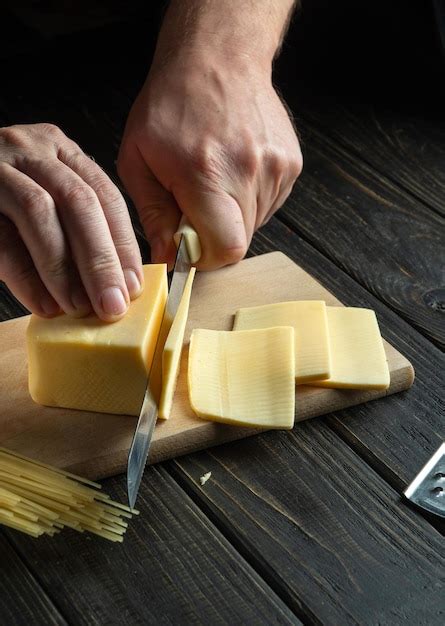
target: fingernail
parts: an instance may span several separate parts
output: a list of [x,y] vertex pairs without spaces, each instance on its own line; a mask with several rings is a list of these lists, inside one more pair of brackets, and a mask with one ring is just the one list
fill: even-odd
[[140,281],[135,271],[131,269],[124,269],[123,271],[130,298],[135,298],[140,295],[142,290]]
[[42,310],[46,315],[51,316],[57,315],[61,310],[58,304],[50,294],[46,294],[40,301],[40,306]]
[[75,310],[70,314],[73,316],[78,317],[82,317],[88,315],[92,309],[90,301],[87,294],[83,288],[76,288],[71,297],[71,301]]
[[105,289],[102,293],[101,300],[101,305],[104,312],[108,315],[118,316],[124,314],[127,310],[128,306],[123,293],[120,288],[116,287],[110,287]]

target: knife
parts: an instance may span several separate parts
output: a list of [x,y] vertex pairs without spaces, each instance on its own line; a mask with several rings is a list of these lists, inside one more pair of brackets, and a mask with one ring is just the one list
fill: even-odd
[[162,353],[167,336],[180,302],[191,266],[199,261],[201,254],[201,248],[198,236],[195,230],[183,219],[174,238],[177,248],[177,253],[163,318],[149,374],[144,398],[129,453],[127,467],[127,491],[130,508],[134,508],[140,484],[145,467],[158,413],[158,406],[159,394],[162,382],[161,363]]

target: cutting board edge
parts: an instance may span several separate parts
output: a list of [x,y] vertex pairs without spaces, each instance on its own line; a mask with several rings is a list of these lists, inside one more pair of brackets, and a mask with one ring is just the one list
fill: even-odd
[[[258,434],[271,431],[271,429],[246,428],[233,426],[202,420],[202,424],[197,422],[195,428],[157,440],[153,440],[148,461],[148,465],[153,465],[189,454],[203,451],[202,441],[206,442],[205,450]],[[300,419],[296,417],[294,429],[301,423],[309,419],[313,419],[336,411],[381,399],[393,394],[408,390],[414,382],[414,369],[411,363],[405,358],[407,364],[392,372],[391,385],[387,390],[375,390],[371,391],[355,390],[329,390],[338,394],[338,403],[326,405],[321,411],[310,412]],[[126,471],[126,463],[128,455],[128,449],[123,449],[118,452],[75,464],[67,465],[60,468],[92,480],[100,480],[113,476],[123,475]],[[210,444],[208,435],[211,431],[218,433],[218,440],[214,438]],[[344,399],[348,394],[351,401],[345,404]],[[173,456],[168,452],[173,448],[177,451]],[[90,471],[90,466],[95,467],[96,471]],[[367,399],[363,401],[363,395],[367,395]],[[102,469],[104,463],[107,469]]]

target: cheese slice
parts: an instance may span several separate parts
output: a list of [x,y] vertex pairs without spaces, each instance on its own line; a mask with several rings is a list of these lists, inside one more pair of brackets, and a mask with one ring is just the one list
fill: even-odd
[[190,400],[193,411],[201,418],[239,426],[262,427],[270,429],[289,429],[293,427],[295,406],[295,369],[293,327],[277,327],[264,329],[240,331],[220,331],[197,329],[193,330],[190,342],[188,380]]
[[264,328],[276,326],[292,326],[294,330],[295,354],[295,375],[297,385],[310,381],[330,378],[330,352],[327,327],[326,306],[324,301],[290,301],[248,308],[239,309],[235,315],[234,330],[240,330]]
[[191,268],[188,276],[177,312],[171,325],[170,330],[163,348],[162,359],[162,388],[159,406],[158,417],[162,419],[168,419],[170,416],[180,365],[185,330],[188,317],[192,286],[196,270],[195,267]]
[[144,266],[144,290],[140,297],[132,301],[125,317],[115,323],[105,323],[93,315],[79,320],[63,314],[49,320],[32,315],[27,330],[29,377],[29,391],[35,402],[45,405],[119,414],[138,415],[144,394],[167,296],[167,273],[165,264]]
[[332,361],[331,377],[327,380],[319,381],[311,384],[322,387],[374,389],[387,389],[391,381],[383,343],[375,313],[370,309],[341,307],[327,307],[327,314]]

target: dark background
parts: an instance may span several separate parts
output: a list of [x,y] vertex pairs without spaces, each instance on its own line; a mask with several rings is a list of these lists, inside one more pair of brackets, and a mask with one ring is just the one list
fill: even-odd
[[[415,365],[415,385],[408,391],[299,424],[290,432],[272,432],[146,468],[138,502],[142,515],[132,521],[122,547],[71,532],[37,541],[0,528],[0,620],[9,626],[25,624],[255,624],[378,624],[383,626],[443,624],[443,522],[408,506],[400,494],[445,438],[444,404],[445,290],[445,140],[443,55],[433,17],[433,4],[427,0],[305,1],[294,19],[275,70],[275,81],[291,108],[303,145],[305,168],[285,206],[255,235],[249,255],[281,250],[335,294],[344,304],[375,309],[383,335]],[[42,121],[55,122],[116,179],[114,163],[128,110],[146,74],[163,12],[163,5],[149,2],[11,2],[2,4],[0,50],[0,125]],[[7,320],[25,312],[0,283],[0,319]],[[126,497],[122,475],[102,482],[104,490],[123,502]],[[146,260],[150,252],[132,209],[136,233]],[[210,470],[213,478],[201,489],[198,477]]]

